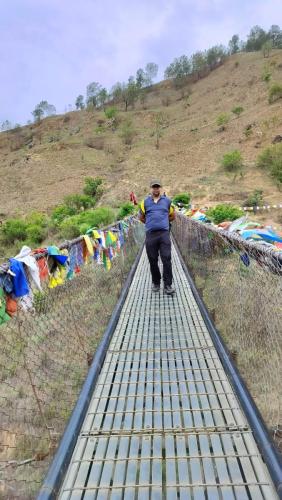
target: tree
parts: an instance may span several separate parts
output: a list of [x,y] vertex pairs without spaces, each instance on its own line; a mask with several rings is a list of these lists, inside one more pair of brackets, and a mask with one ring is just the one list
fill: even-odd
[[97,95],[97,101],[98,105],[103,107],[104,110],[105,108],[105,103],[107,102],[108,98],[108,93],[106,88],[101,88],[98,94]]
[[158,65],[152,62],[146,64],[145,71],[147,83],[147,85],[152,85],[153,81],[153,79],[157,77],[158,71]]
[[192,70],[193,73],[197,73],[197,77],[199,80],[200,74],[200,72],[205,68],[207,63],[206,59],[206,55],[204,52],[200,51],[194,53],[191,58]]
[[264,58],[269,57],[272,47],[272,42],[271,40],[267,40],[262,46],[262,51]]
[[12,129],[13,128],[12,124],[9,120],[5,120],[4,122],[3,120],[1,127],[1,131],[7,131]]
[[46,116],[52,116],[56,114],[56,109],[54,105],[50,104],[45,100],[40,102],[39,105],[43,111],[43,114]]
[[83,95],[79,95],[76,100],[75,103],[76,109],[79,110],[79,109],[81,110],[85,108],[84,99]]
[[134,107],[135,102],[138,98],[139,90],[133,77],[131,77],[133,76],[129,77],[127,87],[125,92],[126,94],[128,104]]
[[146,75],[143,69],[141,68],[139,68],[136,73],[136,84],[140,89],[143,88],[146,84]]
[[189,59],[186,55],[182,55],[181,57],[177,58],[175,58],[173,62],[167,67],[164,74],[165,78],[169,78],[180,79],[187,76],[191,73],[191,65]]
[[224,46],[222,45],[218,45],[210,48],[207,52],[207,63],[209,67],[211,70],[215,68],[218,64],[222,63],[226,56],[226,50]]
[[155,146],[157,150],[158,148],[159,150],[159,141],[163,134],[163,129],[168,126],[168,121],[167,117],[164,113],[160,112],[159,112],[155,114],[154,121],[155,129],[154,134],[156,138]]
[[243,165],[243,161],[241,153],[239,150],[234,150],[230,152],[225,154],[224,153],[221,163],[222,166],[227,173],[234,173],[234,180],[235,180],[238,173],[242,176]]
[[240,48],[239,41],[239,35],[235,34],[235,36],[234,34],[229,42],[229,48],[230,54],[234,54],[238,52],[239,52]]
[[279,26],[277,25],[272,25],[268,33],[268,37],[272,42],[273,49],[274,48],[282,48],[282,31],[281,31]]
[[261,50],[262,46],[267,40],[267,34],[260,26],[256,25],[251,30],[249,36],[248,34],[248,39],[246,43],[246,50],[247,52],[252,51],[256,51]]
[[43,110],[40,106],[39,103],[32,112],[32,114],[34,118],[35,121],[38,122],[42,119],[44,115],[44,111]]
[[125,84],[118,82],[112,87],[111,91],[111,95],[115,103],[121,101],[124,89],[124,85]]
[[39,121],[45,116],[52,116],[56,114],[56,109],[54,105],[50,104],[45,100],[38,103],[32,113],[35,121]]
[[94,109],[97,105],[97,97],[101,89],[101,87],[99,83],[97,82],[92,82],[88,84],[86,90],[86,101],[87,107],[94,107]]

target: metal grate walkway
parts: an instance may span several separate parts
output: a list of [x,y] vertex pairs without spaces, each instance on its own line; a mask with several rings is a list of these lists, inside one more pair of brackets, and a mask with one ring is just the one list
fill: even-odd
[[143,252],[108,351],[60,493],[60,499],[123,499],[212,500],[221,499],[228,500],[273,499],[277,497],[267,470],[261,458],[250,429],[222,366],[193,296],[177,255],[173,248],[173,261],[174,281],[177,292],[172,298],[162,294],[152,294],[150,274],[146,256]]

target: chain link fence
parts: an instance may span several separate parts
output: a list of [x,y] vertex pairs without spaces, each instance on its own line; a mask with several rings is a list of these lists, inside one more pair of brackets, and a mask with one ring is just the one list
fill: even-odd
[[282,252],[276,251],[270,247],[244,241],[238,234],[220,230],[208,224],[199,223],[179,214],[171,229],[183,258],[209,312],[253,398],[278,447],[282,452],[282,292]]
[[[0,326],[1,347],[0,356],[1,397],[0,414],[0,498],[25,500],[35,498],[74,406],[95,352],[117,300],[124,282],[144,239],[144,227],[136,221],[132,221],[124,238],[124,243],[108,271],[93,261],[87,265],[81,266],[80,271],[74,278],[51,290],[45,285],[42,293],[34,294],[32,309],[25,312],[20,308],[9,322]],[[83,239],[67,244],[70,260],[74,255],[81,254]]]

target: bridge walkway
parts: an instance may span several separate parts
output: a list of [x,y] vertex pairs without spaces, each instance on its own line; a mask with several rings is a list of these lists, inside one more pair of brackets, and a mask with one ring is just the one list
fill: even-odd
[[268,500],[277,498],[270,476],[261,456],[248,423],[225,372],[192,292],[178,256],[173,247],[173,262],[174,282],[177,292],[173,297],[151,292],[151,281],[148,262],[144,251],[141,257],[107,353],[68,469],[59,496],[61,500],[119,499],[216,500]]

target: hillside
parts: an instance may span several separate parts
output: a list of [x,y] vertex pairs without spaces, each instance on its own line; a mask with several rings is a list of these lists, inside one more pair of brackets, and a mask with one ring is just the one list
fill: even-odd
[[[264,58],[259,52],[234,55],[206,77],[177,91],[169,80],[150,87],[144,109],[138,101],[134,110],[125,111],[119,105],[119,126],[115,132],[103,122],[98,130],[97,120],[106,120],[103,111],[78,111],[44,119],[41,123],[24,127],[18,130],[0,134],[0,156],[1,194],[0,217],[2,221],[11,216],[26,214],[32,210],[48,211],[63,200],[65,195],[81,191],[86,176],[101,176],[107,189],[99,203],[116,207],[122,202],[128,200],[130,191],[134,190],[138,199],[148,192],[148,183],[152,177],[160,177],[163,181],[166,192],[171,195],[177,192],[187,190],[192,193],[194,203],[213,205],[220,202],[244,203],[249,193],[255,189],[262,189],[265,201],[269,203],[282,202],[282,194],[269,176],[255,166],[255,160],[260,151],[269,146],[276,135],[282,133],[282,99],[268,105],[268,84],[262,80],[263,68],[268,67],[272,75],[271,82],[282,82],[282,51],[275,50],[269,58]],[[234,180],[223,172],[219,164],[223,154],[233,149],[240,149],[246,166],[244,177]],[[120,135],[121,123],[130,118],[136,133],[131,146],[124,145]],[[154,117],[159,110],[165,114],[165,127],[162,131],[159,150],[155,148]],[[231,119],[224,131],[218,131],[217,116],[223,112],[230,113]],[[238,119],[231,112],[234,106],[242,106],[245,110]],[[99,149],[86,146],[96,136]],[[243,129],[251,123],[251,135],[246,137]],[[189,99],[182,96],[188,92],[188,87],[191,92]]]

